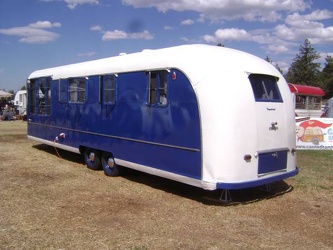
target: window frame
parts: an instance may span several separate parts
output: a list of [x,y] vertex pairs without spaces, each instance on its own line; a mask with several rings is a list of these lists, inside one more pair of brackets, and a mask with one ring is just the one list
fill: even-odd
[[28,113],[32,115],[46,116],[50,116],[51,115],[52,107],[51,103],[52,99],[52,85],[51,87],[52,78],[50,77],[41,77],[37,78],[27,80],[28,96]]
[[169,70],[151,70],[153,71],[148,71],[146,72],[148,85],[147,88],[147,102],[146,102],[148,106],[159,107],[164,107],[168,105],[168,97],[169,75]]
[[[86,102],[87,100],[87,88],[88,82],[86,77],[72,77],[74,78],[69,78],[67,79],[68,95],[68,103],[73,104],[82,104]],[[85,85],[81,86],[82,82]]]
[[[103,75],[99,76],[99,103],[101,103],[104,105],[113,105],[116,103],[117,95],[117,79],[118,75],[116,74],[106,74],[108,75]],[[108,81],[105,80],[110,79],[111,79],[111,85],[109,86],[107,85]],[[105,99],[109,98],[108,99],[108,100]]]

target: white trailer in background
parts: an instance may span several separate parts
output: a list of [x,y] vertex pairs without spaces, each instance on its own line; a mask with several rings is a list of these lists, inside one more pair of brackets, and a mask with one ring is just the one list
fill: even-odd
[[20,90],[15,94],[14,103],[14,104],[16,108],[18,111],[19,115],[26,115],[27,101],[27,91],[25,90]]

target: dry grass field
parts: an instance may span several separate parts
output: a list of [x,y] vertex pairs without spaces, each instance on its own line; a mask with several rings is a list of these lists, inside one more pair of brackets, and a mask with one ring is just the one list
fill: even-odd
[[106,177],[102,171],[92,171],[85,167],[83,158],[79,155],[59,150],[59,157],[54,148],[44,146],[26,139],[26,121],[7,121],[0,124],[0,249],[247,249],[333,249],[333,152],[297,151],[300,173],[297,177],[273,184],[271,193],[258,189],[239,190],[230,192],[234,202],[228,205],[218,202],[220,192],[211,192],[157,177],[134,171],[127,171],[123,177]]

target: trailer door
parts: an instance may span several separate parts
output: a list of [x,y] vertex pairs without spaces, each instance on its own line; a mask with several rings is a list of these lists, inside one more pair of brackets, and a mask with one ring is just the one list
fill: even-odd
[[255,98],[256,112],[257,136],[257,149],[256,156],[258,159],[258,176],[264,175],[275,172],[286,170],[287,166],[288,144],[287,135],[288,125],[285,118],[286,116],[284,109],[283,100],[278,85],[278,78],[269,75],[257,74],[251,74],[249,77]]

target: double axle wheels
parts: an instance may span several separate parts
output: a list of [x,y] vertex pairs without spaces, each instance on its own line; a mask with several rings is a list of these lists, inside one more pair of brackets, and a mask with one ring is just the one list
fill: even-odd
[[95,170],[99,170],[103,169],[105,174],[105,175],[114,177],[119,175],[120,173],[120,167],[116,165],[114,158],[112,153],[108,152],[101,152],[101,151],[89,148],[86,148],[83,153],[84,159],[86,164],[89,169]]

